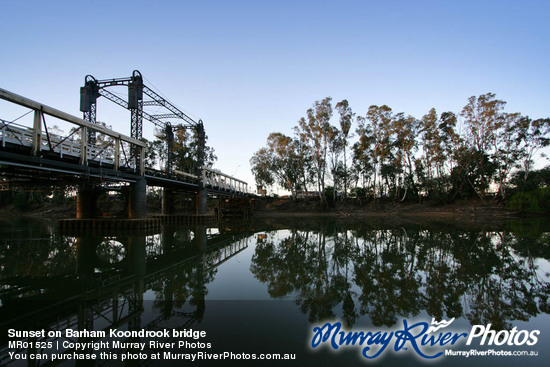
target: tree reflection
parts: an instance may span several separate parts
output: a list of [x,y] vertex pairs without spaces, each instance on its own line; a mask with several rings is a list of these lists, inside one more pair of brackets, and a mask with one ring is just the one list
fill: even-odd
[[325,231],[297,230],[268,232],[268,238],[257,245],[252,261],[251,270],[257,279],[267,284],[269,293],[273,298],[292,298],[312,322],[340,318],[349,326],[353,325],[361,315],[367,315],[375,326],[393,326],[401,319],[414,317],[424,310],[432,317],[438,320],[464,316],[473,324],[493,324],[493,328],[509,328],[512,320],[526,320],[542,312],[549,312],[548,302],[550,291],[547,275],[541,273],[532,254],[545,255],[548,235],[525,238],[511,232],[438,230],[395,228],[381,230],[361,227],[353,231],[339,229],[334,226]]
[[27,221],[1,221],[0,226],[0,259],[4,259],[0,268],[0,280],[16,278],[53,277],[74,272],[76,248],[76,238],[62,236],[51,231],[51,229],[39,222]]

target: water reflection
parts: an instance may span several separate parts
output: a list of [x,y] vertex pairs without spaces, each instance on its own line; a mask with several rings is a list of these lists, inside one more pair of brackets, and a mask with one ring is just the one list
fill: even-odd
[[359,316],[367,315],[375,326],[393,326],[403,317],[412,318],[425,310],[429,315],[438,320],[464,316],[473,324],[492,324],[494,328],[510,328],[512,320],[526,320],[543,312],[548,313],[550,289],[547,275],[536,263],[549,263],[536,257],[549,260],[548,235],[543,233],[535,237],[522,237],[520,233],[508,231],[469,231],[396,227],[387,229],[376,229],[361,226],[352,230],[327,226],[328,231],[294,229],[268,232],[265,239],[260,240],[253,256],[251,270],[258,280],[267,284],[270,295],[275,298],[292,298],[312,322],[340,317],[351,327]]
[[[54,227],[40,223],[19,223],[7,221],[0,228],[0,365],[22,365],[20,361],[9,360],[6,329],[31,330],[106,330],[114,328],[125,330],[143,330],[181,329],[210,325],[208,332],[214,335],[227,324],[229,339],[241,346],[242,341],[230,335],[236,327],[245,327],[244,334],[257,333],[255,340],[257,348],[271,344],[263,341],[265,316],[263,310],[271,309],[269,316],[275,320],[269,331],[277,343],[291,334],[297,337],[286,345],[302,348],[311,324],[330,319],[341,319],[348,327],[368,321],[376,326],[394,326],[402,319],[426,314],[436,319],[465,318],[472,324],[492,324],[492,329],[512,329],[514,320],[536,320],[543,313],[549,313],[550,236],[538,222],[518,222],[491,228],[446,228],[442,226],[358,223],[326,221],[284,224],[263,222],[230,224],[215,227],[202,225],[185,226],[167,225],[155,231],[143,231],[100,233],[57,233]],[[292,311],[277,302],[263,308],[252,302],[226,306],[209,302],[209,294],[219,292],[220,287],[227,288],[219,294],[246,295],[247,299],[288,299]],[[216,346],[221,348],[223,343],[216,339]],[[111,352],[124,354],[123,348]],[[241,291],[244,283],[248,291]],[[255,324],[248,320],[262,320]],[[87,338],[73,338],[83,342]]]
[[[11,328],[18,330],[105,330],[119,328],[128,330],[161,329],[167,322],[173,330],[184,329],[201,322],[206,310],[205,298],[208,293],[208,284],[214,280],[218,266],[248,246],[248,233],[226,235],[204,225],[178,227],[167,225],[154,232],[135,231],[103,234],[91,233],[58,234],[49,226],[36,226],[29,237],[25,222],[11,227],[3,227],[2,233],[0,279],[1,283],[0,296],[0,364],[19,365],[21,361],[9,360],[8,355],[7,330]],[[66,338],[53,337],[42,340],[55,342]],[[85,341],[95,339],[80,337],[73,340]],[[152,310],[146,311],[148,304],[152,305]],[[71,352],[68,348],[57,352]],[[113,353],[124,353],[122,348]]]

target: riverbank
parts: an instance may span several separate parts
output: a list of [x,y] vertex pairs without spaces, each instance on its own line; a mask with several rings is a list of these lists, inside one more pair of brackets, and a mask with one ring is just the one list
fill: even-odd
[[[322,209],[316,200],[305,200],[294,202],[288,199],[272,199],[260,208],[253,211],[255,217],[301,217],[322,216],[344,218],[348,217],[369,218],[416,218],[456,220],[503,220],[524,217],[520,212],[508,210],[503,204],[493,201],[465,200],[443,205],[435,205],[431,203],[397,203],[389,201],[384,201],[361,203],[351,200],[337,203],[327,208]],[[40,204],[34,204],[22,210],[16,209],[13,205],[0,208],[0,217],[23,217],[27,216],[54,220],[76,218],[76,203],[72,201],[62,203],[44,202]],[[149,207],[148,216],[156,215],[161,209]]]
[[493,201],[465,200],[447,204],[436,205],[432,203],[397,203],[389,201],[382,201],[366,203],[361,203],[350,200],[338,203],[324,210],[319,207],[318,202],[312,201],[301,201],[293,202],[292,200],[280,199],[271,201],[259,210],[255,211],[255,216],[266,217],[305,217],[313,215],[343,217],[367,217],[380,218],[387,217],[420,218],[473,220],[478,219],[489,220],[518,218],[522,216],[520,212],[508,210],[503,204]]
[[76,214],[76,202],[72,201],[69,201],[62,203],[45,202],[41,203],[34,203],[23,209],[19,209],[12,205],[8,205],[0,208],[0,218],[23,217],[42,218],[48,220],[53,220],[71,218],[75,218]]

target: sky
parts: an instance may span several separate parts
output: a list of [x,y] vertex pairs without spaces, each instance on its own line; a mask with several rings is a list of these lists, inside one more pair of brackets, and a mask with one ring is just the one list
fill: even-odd
[[[210,145],[218,157],[215,168],[255,185],[248,159],[266,143],[268,134],[276,131],[291,135],[292,129],[315,101],[330,96],[336,102],[347,98],[355,114],[365,115],[370,105],[389,105],[393,110],[420,118],[430,110],[460,112],[470,96],[492,92],[507,103],[505,112],[519,112],[534,118],[549,117],[550,86],[550,2],[531,0],[392,1],[252,0],[105,1],[101,0],[64,1],[0,0],[0,87],[80,117],[79,90],[88,74],[100,79],[127,77],[139,69],[148,86],[156,90],[193,118],[203,120]],[[129,113],[99,98],[97,119],[130,136]],[[0,107],[0,117],[7,120],[18,116],[4,102]],[[144,121],[144,137],[152,139],[152,125]],[[335,110],[334,124],[339,120]]]

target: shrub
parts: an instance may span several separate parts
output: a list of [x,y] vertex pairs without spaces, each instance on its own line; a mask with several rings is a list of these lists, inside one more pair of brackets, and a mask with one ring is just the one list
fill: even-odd
[[544,213],[550,210],[550,187],[544,187],[542,188],[537,188],[537,189],[525,192],[520,192],[512,196],[507,203],[507,207],[511,209],[526,213]]

